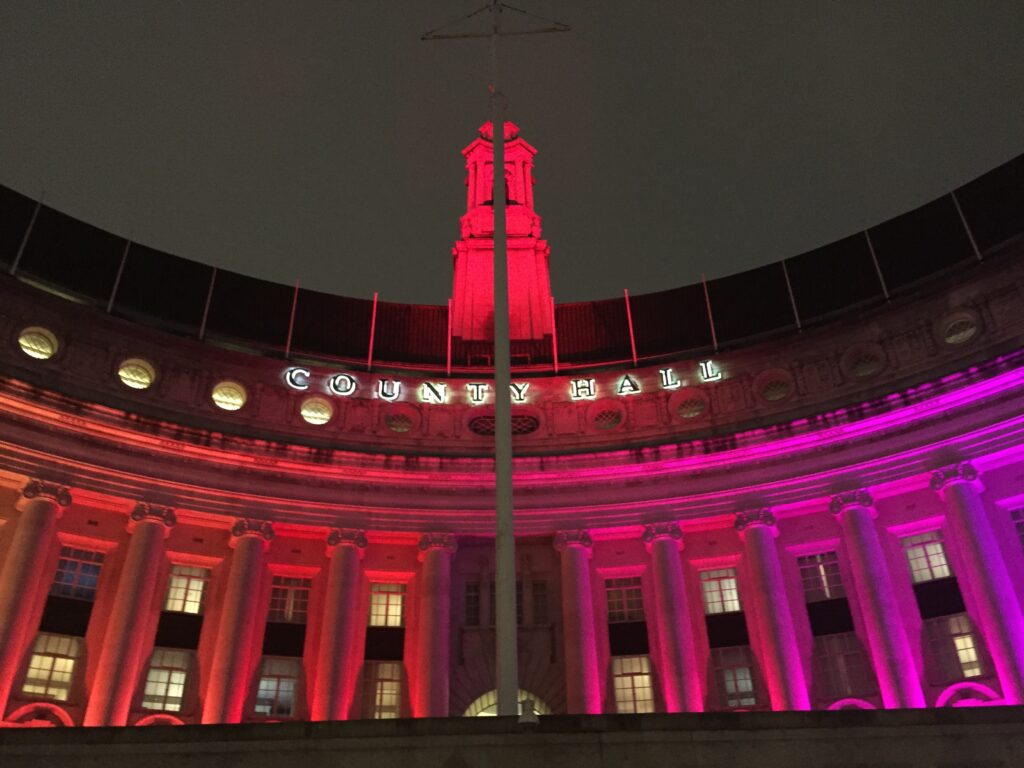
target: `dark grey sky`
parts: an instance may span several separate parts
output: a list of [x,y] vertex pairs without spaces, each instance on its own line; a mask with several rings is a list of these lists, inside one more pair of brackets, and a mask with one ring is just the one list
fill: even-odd
[[[512,39],[502,53],[511,116],[538,150],[536,201],[551,248],[553,290],[559,302],[650,291],[733,272],[807,250],[920,204],[1024,151],[1024,3],[969,0],[910,2],[673,2],[594,0],[513,0],[515,4],[570,23],[572,34]],[[450,249],[464,205],[462,149],[486,117],[487,49],[482,42],[421,43],[420,33],[475,9],[483,0],[304,2],[69,2],[5,0],[0,9],[0,182],[101,226],[157,248],[241,272],[328,291],[398,301],[444,303],[450,291]]]

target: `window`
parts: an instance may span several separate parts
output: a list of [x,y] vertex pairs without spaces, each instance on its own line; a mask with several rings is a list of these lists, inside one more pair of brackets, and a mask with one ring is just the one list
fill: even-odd
[[837,555],[835,551],[830,551],[824,553],[806,556],[798,557],[797,561],[801,576],[806,603],[811,603],[845,597],[845,591],[842,584]]
[[182,708],[186,683],[192,654],[186,651],[156,648],[151,657],[144,688],[142,707],[151,710],[179,712]]
[[871,665],[864,650],[855,634],[851,632],[820,636],[815,638],[812,664],[815,695],[821,700],[833,701],[838,699],[855,696],[871,695],[878,691]]
[[171,567],[167,593],[164,605],[164,611],[198,614],[202,613],[204,596],[210,576],[210,569],[175,564]]
[[25,695],[46,697],[59,701],[68,701],[72,683],[75,663],[80,653],[80,639],[69,636],[40,633],[37,637],[33,648],[22,690]]
[[754,682],[752,657],[749,646],[737,646],[739,647],[716,648],[710,650],[716,684],[718,705],[723,709],[736,709],[757,706],[757,694]]
[[735,568],[704,571],[700,573],[701,584],[705,613],[709,615],[723,613],[742,611],[738,593]]
[[1017,535],[1022,547],[1024,547],[1024,507],[1011,511],[1011,518],[1014,524]]
[[393,662],[367,662],[366,675],[366,713],[368,717],[375,719],[394,719],[400,717],[403,680],[402,667],[401,663]]
[[640,577],[629,577],[621,578],[606,579],[605,582],[609,623],[644,621],[644,611]]
[[311,583],[310,579],[280,576],[274,576],[272,580],[272,588],[268,621],[305,624],[307,620],[309,597]]
[[923,623],[933,666],[939,682],[949,682],[984,676],[987,672],[987,665],[982,656],[980,644],[971,620],[965,613],[961,613],[927,620]]
[[262,664],[254,711],[258,714],[270,717],[290,717],[294,715],[297,688],[301,673],[301,663],[299,659],[265,658]]
[[104,557],[102,553],[61,546],[55,579],[50,590],[51,595],[90,601],[94,601],[100,572]]
[[549,624],[548,585],[546,581],[533,581],[531,586],[532,592],[533,603],[534,625],[540,626]]
[[912,579],[915,584],[952,576],[946,557],[941,530],[934,530],[922,534],[902,538],[901,543],[906,554],[911,571]]
[[654,705],[649,658],[646,654],[639,656],[612,657],[613,684],[617,713],[648,713],[654,711]]
[[370,626],[379,627],[404,627],[404,607],[406,588],[405,584],[371,583]]
[[481,621],[480,616],[480,584],[477,580],[465,583],[465,613],[464,622],[465,626],[479,626]]

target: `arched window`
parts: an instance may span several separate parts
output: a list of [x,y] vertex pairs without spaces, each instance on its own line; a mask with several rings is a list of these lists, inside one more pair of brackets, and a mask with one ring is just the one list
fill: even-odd
[[[484,694],[469,705],[464,714],[465,717],[486,716],[497,716],[497,691],[493,690]],[[537,696],[520,688],[517,692],[517,699],[519,703],[518,714],[522,715],[524,701],[532,702],[534,712],[539,715],[551,715],[550,707]]]
[[988,686],[979,683],[967,682],[960,682],[946,688],[936,701],[936,707],[987,706],[1001,704],[1002,700],[998,693]]
[[22,725],[28,727],[72,727],[74,723],[69,714],[57,705],[44,703],[32,703],[24,706],[8,714],[7,722]]

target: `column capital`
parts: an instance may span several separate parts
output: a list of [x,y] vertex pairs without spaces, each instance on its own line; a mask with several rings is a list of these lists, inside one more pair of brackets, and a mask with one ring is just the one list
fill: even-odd
[[682,550],[682,532],[677,522],[672,521],[668,522],[659,522],[646,525],[643,533],[641,537],[649,551],[653,543],[657,540],[664,539],[668,539],[675,542],[677,548]]
[[772,530],[773,535],[777,535],[776,519],[770,507],[763,507],[763,508],[741,511],[736,513],[734,527],[742,535],[748,528],[755,527],[766,527]]
[[933,471],[931,475],[929,485],[933,491],[942,492],[950,483],[967,483],[975,487],[979,492],[983,489],[977,470],[969,460],[945,466]]
[[360,529],[334,528],[329,533],[326,539],[328,550],[328,556],[333,555],[334,551],[340,547],[354,547],[361,552],[366,548],[368,543],[364,531]]
[[269,542],[273,539],[274,535],[273,525],[268,521],[249,518],[238,518],[231,530],[230,546],[234,548],[239,540],[245,537],[256,537],[261,539],[265,547],[269,546]]
[[829,506],[829,510],[833,515],[840,516],[843,511],[850,507],[860,507],[872,510],[874,515],[874,507],[873,498],[867,490],[862,488],[838,493],[832,497]]
[[589,551],[592,547],[592,539],[588,531],[584,529],[578,529],[576,530],[565,530],[556,532],[554,539],[554,547],[557,552],[561,552],[570,547],[576,547],[585,549]]
[[130,520],[128,526],[128,532],[134,531],[138,524],[145,521],[152,522],[162,525],[165,535],[169,534],[169,529],[175,526],[177,521],[174,510],[170,507],[152,504],[145,502],[138,502],[130,514]]
[[450,533],[438,532],[430,532],[422,535],[418,543],[418,548],[422,554],[432,549],[441,549],[450,554],[454,554],[457,549],[457,543],[454,535]]
[[55,502],[61,509],[72,504],[72,497],[69,489],[65,486],[42,479],[30,479],[21,492],[21,498],[25,500],[32,500],[38,498],[48,499]]

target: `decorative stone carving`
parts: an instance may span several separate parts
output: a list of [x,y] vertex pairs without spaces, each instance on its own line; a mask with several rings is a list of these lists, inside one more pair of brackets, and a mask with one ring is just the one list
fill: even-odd
[[957,482],[975,483],[978,479],[978,473],[975,467],[969,462],[965,461],[938,469],[933,472],[930,479],[930,487],[935,491],[941,491],[948,483]]
[[452,554],[456,551],[457,545],[455,537],[451,533],[435,532],[423,534],[419,540],[418,547],[421,552],[425,552],[431,549],[438,548]]
[[841,514],[843,510],[849,507],[854,506],[869,508],[873,507],[873,499],[870,494],[866,489],[858,489],[839,493],[832,497],[829,507],[829,511],[835,515]]
[[364,549],[367,545],[367,541],[364,530],[358,529],[335,528],[330,531],[327,538],[327,544],[329,548],[334,548],[340,546],[353,546],[359,549]]
[[678,524],[674,521],[668,522],[660,522],[646,525],[642,537],[645,544],[649,545],[658,539],[667,538],[676,541],[681,547],[682,532]]
[[761,526],[774,527],[776,524],[776,520],[770,508],[765,507],[759,509],[743,511],[736,513],[735,526],[736,530],[741,533],[749,527],[756,526]]
[[72,502],[72,497],[68,488],[59,484],[39,479],[32,479],[26,485],[22,491],[22,498],[29,500],[37,498],[46,498],[52,500],[62,507],[68,507]]
[[235,523],[231,530],[232,539],[236,539],[244,536],[257,536],[268,542],[273,538],[274,534],[273,526],[269,521],[247,518],[239,518]]
[[144,502],[139,502],[135,507],[130,514],[130,518],[133,523],[137,523],[146,520],[162,523],[166,528],[170,528],[176,525],[177,520],[173,509],[169,507],[151,504]]
[[568,547],[579,547],[590,549],[593,543],[589,531],[582,529],[572,530],[558,531],[554,538],[554,548],[560,553]]

